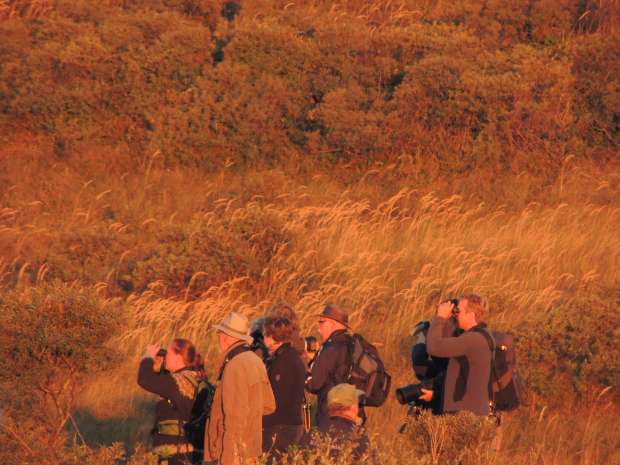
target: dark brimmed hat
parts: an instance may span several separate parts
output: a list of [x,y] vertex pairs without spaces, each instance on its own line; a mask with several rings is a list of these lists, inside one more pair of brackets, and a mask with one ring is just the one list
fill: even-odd
[[321,313],[316,316],[320,317],[327,318],[335,321],[349,327],[348,317],[348,313],[346,311],[331,304],[327,304]]

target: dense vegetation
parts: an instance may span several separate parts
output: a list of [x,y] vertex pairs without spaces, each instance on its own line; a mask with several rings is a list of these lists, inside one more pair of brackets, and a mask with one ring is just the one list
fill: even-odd
[[237,16],[234,8],[206,0],[93,1],[0,0],[0,384],[2,463],[147,463],[153,459],[138,445],[147,441],[153,402],[131,382],[144,345],[185,335],[198,343],[215,371],[215,352],[208,326],[234,308],[256,317],[276,301],[288,301],[300,312],[304,331],[315,331],[312,316],[324,301],[337,301],[351,309],[355,327],[379,344],[397,384],[413,381],[407,361],[410,330],[440,298],[474,290],[491,298],[491,324],[517,334],[521,370],[527,390],[528,405],[505,420],[503,449],[494,456],[482,442],[456,440],[468,426],[425,417],[409,427],[409,436],[394,434],[405,411],[393,401],[371,417],[370,426],[382,447],[381,463],[408,464],[462,460],[466,463],[620,464],[620,434],[607,426],[617,419],[620,382],[620,182],[620,5],[617,0],[504,0],[246,1]]

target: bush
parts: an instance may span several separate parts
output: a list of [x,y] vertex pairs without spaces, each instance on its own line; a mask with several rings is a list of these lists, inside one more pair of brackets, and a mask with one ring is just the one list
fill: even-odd
[[620,387],[620,317],[617,310],[620,300],[618,294],[612,291],[609,295],[599,296],[583,296],[555,306],[547,312],[538,312],[536,317],[519,328],[519,363],[522,368],[522,373],[528,386],[551,401],[561,402],[571,398],[575,394],[590,397],[598,393],[603,387],[612,386],[612,392],[617,398]]
[[70,421],[80,382],[84,375],[107,368],[114,362],[116,351],[105,344],[118,328],[119,318],[118,307],[114,302],[102,300],[93,290],[57,283],[8,292],[0,296],[0,326],[4,329],[0,335],[0,401],[5,409],[2,434],[6,445],[1,453],[26,455],[31,463],[59,463],[64,452],[63,447],[66,440],[65,428]]

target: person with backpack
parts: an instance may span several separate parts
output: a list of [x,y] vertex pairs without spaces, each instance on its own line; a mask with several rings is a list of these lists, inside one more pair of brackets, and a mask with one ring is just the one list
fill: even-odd
[[[323,344],[312,365],[310,375],[306,383],[306,389],[310,392],[317,395],[317,411],[316,424],[320,427],[328,421],[327,394],[332,387],[345,382],[349,371],[348,351],[349,337],[347,333],[349,328],[348,319],[348,313],[335,305],[327,304],[318,316],[318,330],[323,342]],[[362,407],[359,413],[360,417],[365,418],[365,414]]]
[[157,345],[149,345],[139,367],[137,381],[140,386],[147,391],[158,395],[162,398],[156,403],[155,424],[152,433],[153,452],[159,457],[158,463],[164,465],[179,465],[191,461],[196,462],[194,447],[186,438],[183,427],[190,418],[196,392],[196,387],[204,376],[202,359],[192,342],[186,339],[174,339],[170,345],[165,349]]
[[335,305],[327,304],[318,316],[319,333],[324,342],[312,365],[310,375],[306,383],[306,387],[308,391],[317,395],[317,427],[322,427],[329,419],[327,404],[327,394],[331,388],[338,384],[349,383],[365,392],[360,402],[359,415],[365,422],[366,416],[364,405],[373,406],[380,406],[385,400],[389,391],[391,378],[386,371],[376,348],[370,344],[359,334],[349,334],[348,313]]
[[250,349],[251,339],[249,321],[245,316],[232,311],[220,324],[214,325],[222,358],[215,392],[211,408],[210,416],[207,421],[204,444],[204,462],[216,462],[220,465],[237,465],[254,463],[262,452],[262,417],[275,411],[275,400],[263,360]]
[[[411,408],[410,413],[428,409],[435,415],[442,414],[443,385],[449,359],[429,355],[427,348],[427,338],[430,321],[426,320],[417,324],[412,334],[415,340],[411,350],[411,361],[413,370],[418,382],[396,389],[396,398],[402,404],[408,404]],[[456,320],[452,316],[444,327],[444,336],[457,336],[460,332],[456,325]]]
[[[483,321],[488,310],[488,305],[485,299],[475,294],[468,294],[461,298],[441,303],[438,307],[437,312],[430,325],[427,338],[427,351],[432,356],[449,358],[443,386],[442,412],[447,413],[468,411],[480,416],[492,415],[492,396],[489,388],[490,384],[492,352],[484,335],[480,332],[486,326]],[[463,332],[456,336],[446,336],[445,328],[452,316],[456,318],[457,325]],[[429,395],[424,397],[424,400],[431,401],[436,392],[430,391]]]
[[290,445],[298,444],[304,430],[302,414],[302,409],[304,401],[304,387],[306,376],[305,365],[297,351],[292,347],[291,340],[294,334],[294,324],[286,318],[268,317],[265,321],[263,327],[264,341],[271,355],[267,364],[267,371],[276,402],[276,410],[271,414],[263,417],[263,452],[268,453],[270,457],[269,464],[277,461]]

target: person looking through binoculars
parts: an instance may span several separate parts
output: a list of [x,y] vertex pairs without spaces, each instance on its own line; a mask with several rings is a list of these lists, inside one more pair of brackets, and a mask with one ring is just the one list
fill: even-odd
[[184,464],[190,462],[198,462],[202,457],[187,440],[183,427],[190,417],[198,384],[204,377],[202,358],[192,343],[186,339],[174,339],[166,349],[158,345],[149,345],[139,366],[137,383],[147,391],[158,395],[162,398],[156,403],[155,425],[152,432],[153,452],[159,457],[159,464],[171,465]]
[[[454,299],[439,304],[436,313],[430,324],[427,341],[427,349],[430,356],[449,358],[443,389],[441,411],[445,413],[464,411],[469,411],[477,415],[484,416],[491,414],[491,401],[489,387],[492,354],[486,339],[477,329],[486,327],[483,321],[488,311],[488,305],[485,299],[475,294],[469,294],[458,299]],[[446,328],[453,317],[462,333],[455,336],[446,336]],[[432,389],[430,394],[425,393],[423,399],[432,402],[437,393]]]

